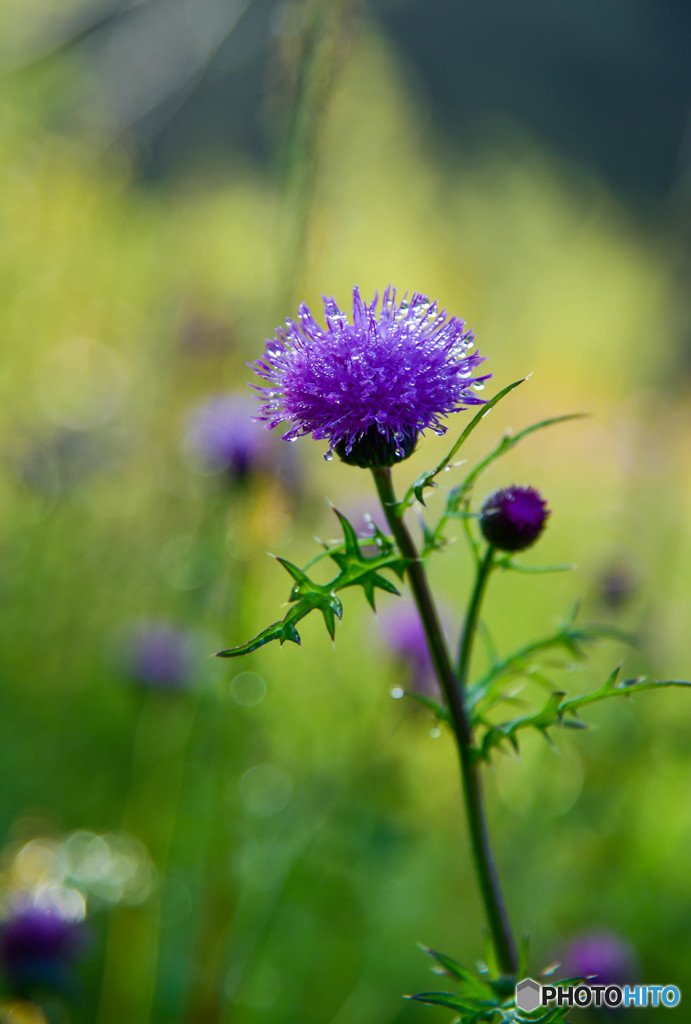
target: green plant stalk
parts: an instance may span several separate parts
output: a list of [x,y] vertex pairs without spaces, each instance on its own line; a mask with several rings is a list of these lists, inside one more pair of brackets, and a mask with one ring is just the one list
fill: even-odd
[[467,690],[473,646],[479,620],[479,614],[486,586],[493,567],[495,548],[490,544],[483,559],[478,562],[476,579],[461,639],[457,674],[459,687],[464,696]]
[[[505,975],[516,975],[518,968],[518,955],[502,893],[488,830],[479,768],[472,756],[473,736],[466,709],[464,688],[452,665],[420,555],[403,519],[397,514],[398,506],[389,468],[377,468],[372,471],[377,490],[387,521],[401,553],[409,562],[406,572],[426,635],[434,667],[448,706],[450,720],[457,744],[473,860],[499,968]],[[491,566],[491,560],[486,558],[479,572],[484,578],[476,583],[466,624],[465,637],[464,669],[466,673],[484,585]]]

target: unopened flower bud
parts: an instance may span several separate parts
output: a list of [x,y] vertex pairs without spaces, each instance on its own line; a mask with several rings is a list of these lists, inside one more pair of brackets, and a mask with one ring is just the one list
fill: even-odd
[[514,552],[525,549],[534,543],[542,532],[549,513],[546,502],[537,490],[531,487],[513,485],[495,492],[487,498],[480,511],[480,528],[486,540],[495,547],[503,551]]

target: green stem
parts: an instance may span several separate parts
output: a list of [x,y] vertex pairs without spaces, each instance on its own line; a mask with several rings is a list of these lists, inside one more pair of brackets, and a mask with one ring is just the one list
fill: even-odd
[[464,693],[467,689],[472,651],[477,629],[480,609],[487,582],[491,573],[495,551],[493,546],[489,544],[484,558],[479,562],[475,583],[461,640],[458,665],[458,675],[459,685]]
[[[372,471],[378,494],[391,531],[401,553],[408,561],[406,572],[425,631],[432,660],[446,701],[458,751],[473,860],[499,967],[504,974],[515,975],[518,968],[518,958],[500,885],[487,827],[480,775],[472,754],[472,731],[465,707],[464,689],[453,668],[421,559],[414,542],[398,510],[390,468],[377,468]],[[478,609],[482,594],[481,589],[477,596]],[[470,613],[466,626],[466,634],[471,623]],[[472,640],[468,639],[469,652]]]

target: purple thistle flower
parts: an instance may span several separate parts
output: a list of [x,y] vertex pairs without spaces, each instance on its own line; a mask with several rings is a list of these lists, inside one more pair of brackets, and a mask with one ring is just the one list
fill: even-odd
[[270,447],[264,431],[254,418],[255,406],[249,397],[230,394],[209,398],[192,413],[186,436],[186,444],[201,461],[207,472],[214,473],[226,472],[234,482],[243,481],[250,473],[269,469],[270,457]]
[[267,346],[265,355],[251,365],[268,386],[255,386],[265,400],[257,416],[272,429],[284,420],[292,424],[282,438],[291,441],[305,435],[328,440],[327,460],[334,450],[347,462],[364,466],[391,465],[413,453],[419,434],[429,428],[440,435],[446,431],[440,419],[469,406],[483,403],[472,391],[492,375],[473,377],[473,371],[484,359],[477,353],[470,354],[475,337],[462,320],[451,316],[418,292],[396,303],[396,290],[388,286],[383,293],[381,308],[377,313],[378,294],[369,305],[362,300],[358,288],[354,287],[352,324],[332,299],[323,298],[327,328],[319,327],[306,304],[299,306],[299,322],[289,319]]
[[164,623],[141,624],[130,640],[126,663],[126,668],[129,676],[135,681],[147,687],[165,690],[174,690],[183,688],[191,681],[192,665],[192,656],[190,638],[184,633]]
[[566,976],[583,978],[595,976],[597,984],[611,985],[621,985],[635,983],[638,970],[637,957],[631,945],[612,932],[604,930],[584,934],[574,939],[567,947],[562,955],[562,971]]
[[69,969],[73,961],[81,954],[87,939],[84,923],[63,916],[56,908],[39,906],[31,903],[22,903],[15,907],[0,927],[0,955],[5,973],[15,991],[24,994],[36,988],[62,990],[70,987]]
[[535,542],[544,528],[549,512],[545,499],[533,487],[513,485],[495,492],[487,498],[481,509],[480,518],[480,528],[486,540],[497,549],[511,552],[523,550]]

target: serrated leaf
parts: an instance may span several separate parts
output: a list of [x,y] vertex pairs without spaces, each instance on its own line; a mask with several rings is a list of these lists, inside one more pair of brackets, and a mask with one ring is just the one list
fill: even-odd
[[499,688],[512,679],[525,676],[553,691],[555,687],[539,673],[537,666],[533,664],[535,657],[553,650],[563,649],[575,660],[584,660],[586,656],[585,648],[605,638],[635,646],[636,638],[617,628],[595,624],[574,625],[577,609],[552,633],[538,639],[518,649],[503,659],[493,656],[493,663],[486,675],[468,689],[467,704],[472,720],[484,710],[491,706]]
[[345,552],[348,555],[360,558],[360,553],[359,544],[357,534],[354,528],[347,518],[337,508],[333,507],[333,510],[339,521],[344,534]]
[[464,443],[486,415],[496,405],[507,395],[527,379],[526,377],[514,382],[503,389],[486,402],[469,422],[449,452],[438,464],[435,468],[420,475],[411,486],[398,506],[399,515],[405,510],[415,497],[424,506],[424,489],[436,486],[433,479],[450,464]]
[[[289,597],[292,607],[282,620],[271,625],[245,644],[219,652],[218,657],[235,657],[251,653],[272,640],[278,640],[282,645],[286,640],[301,643],[295,624],[315,609],[320,611],[331,640],[335,637],[336,622],[342,618],[342,603],[335,592],[354,586],[361,586],[373,609],[375,605],[374,593],[377,588],[399,596],[397,587],[381,573],[387,569],[402,578],[408,563],[379,531],[380,552],[372,557],[365,556],[360,549],[355,530],[343,514],[334,508],[344,534],[344,541],[335,548],[329,548],[303,569],[284,558],[277,559],[294,581]],[[338,564],[339,574],[324,585],[311,580],[307,570],[316,562],[328,556]]]
[[328,588],[323,587],[310,579],[303,570],[287,560],[277,556],[276,559],[295,581],[294,585],[290,592],[289,599],[292,602],[298,601],[302,597],[307,597],[308,595],[317,594],[327,596],[329,592]]
[[507,740],[518,750],[517,732],[527,728],[536,728],[549,742],[553,742],[547,731],[550,727],[586,728],[588,724],[579,719],[579,712],[582,707],[614,697],[624,696],[628,697],[635,693],[670,687],[691,687],[691,682],[676,680],[650,681],[643,677],[617,683],[618,667],[600,689],[592,693],[565,700],[566,694],[560,691],[553,693],[542,709],[535,713],[523,716],[489,727],[483,737],[479,746],[474,749],[474,757],[481,759],[488,759],[492,749]]
[[299,634],[293,623],[284,619],[271,625],[259,633],[251,640],[240,646],[218,652],[215,656],[224,658],[237,657],[251,653],[266,644],[274,640],[278,640],[281,646],[287,641],[300,645],[301,641]]
[[645,677],[640,677],[617,682],[620,666],[610,676],[601,689],[592,693],[564,701],[560,707],[560,714],[577,714],[582,707],[614,697],[624,696],[629,697],[636,693],[672,687],[691,687],[691,682],[679,680],[650,681]]

